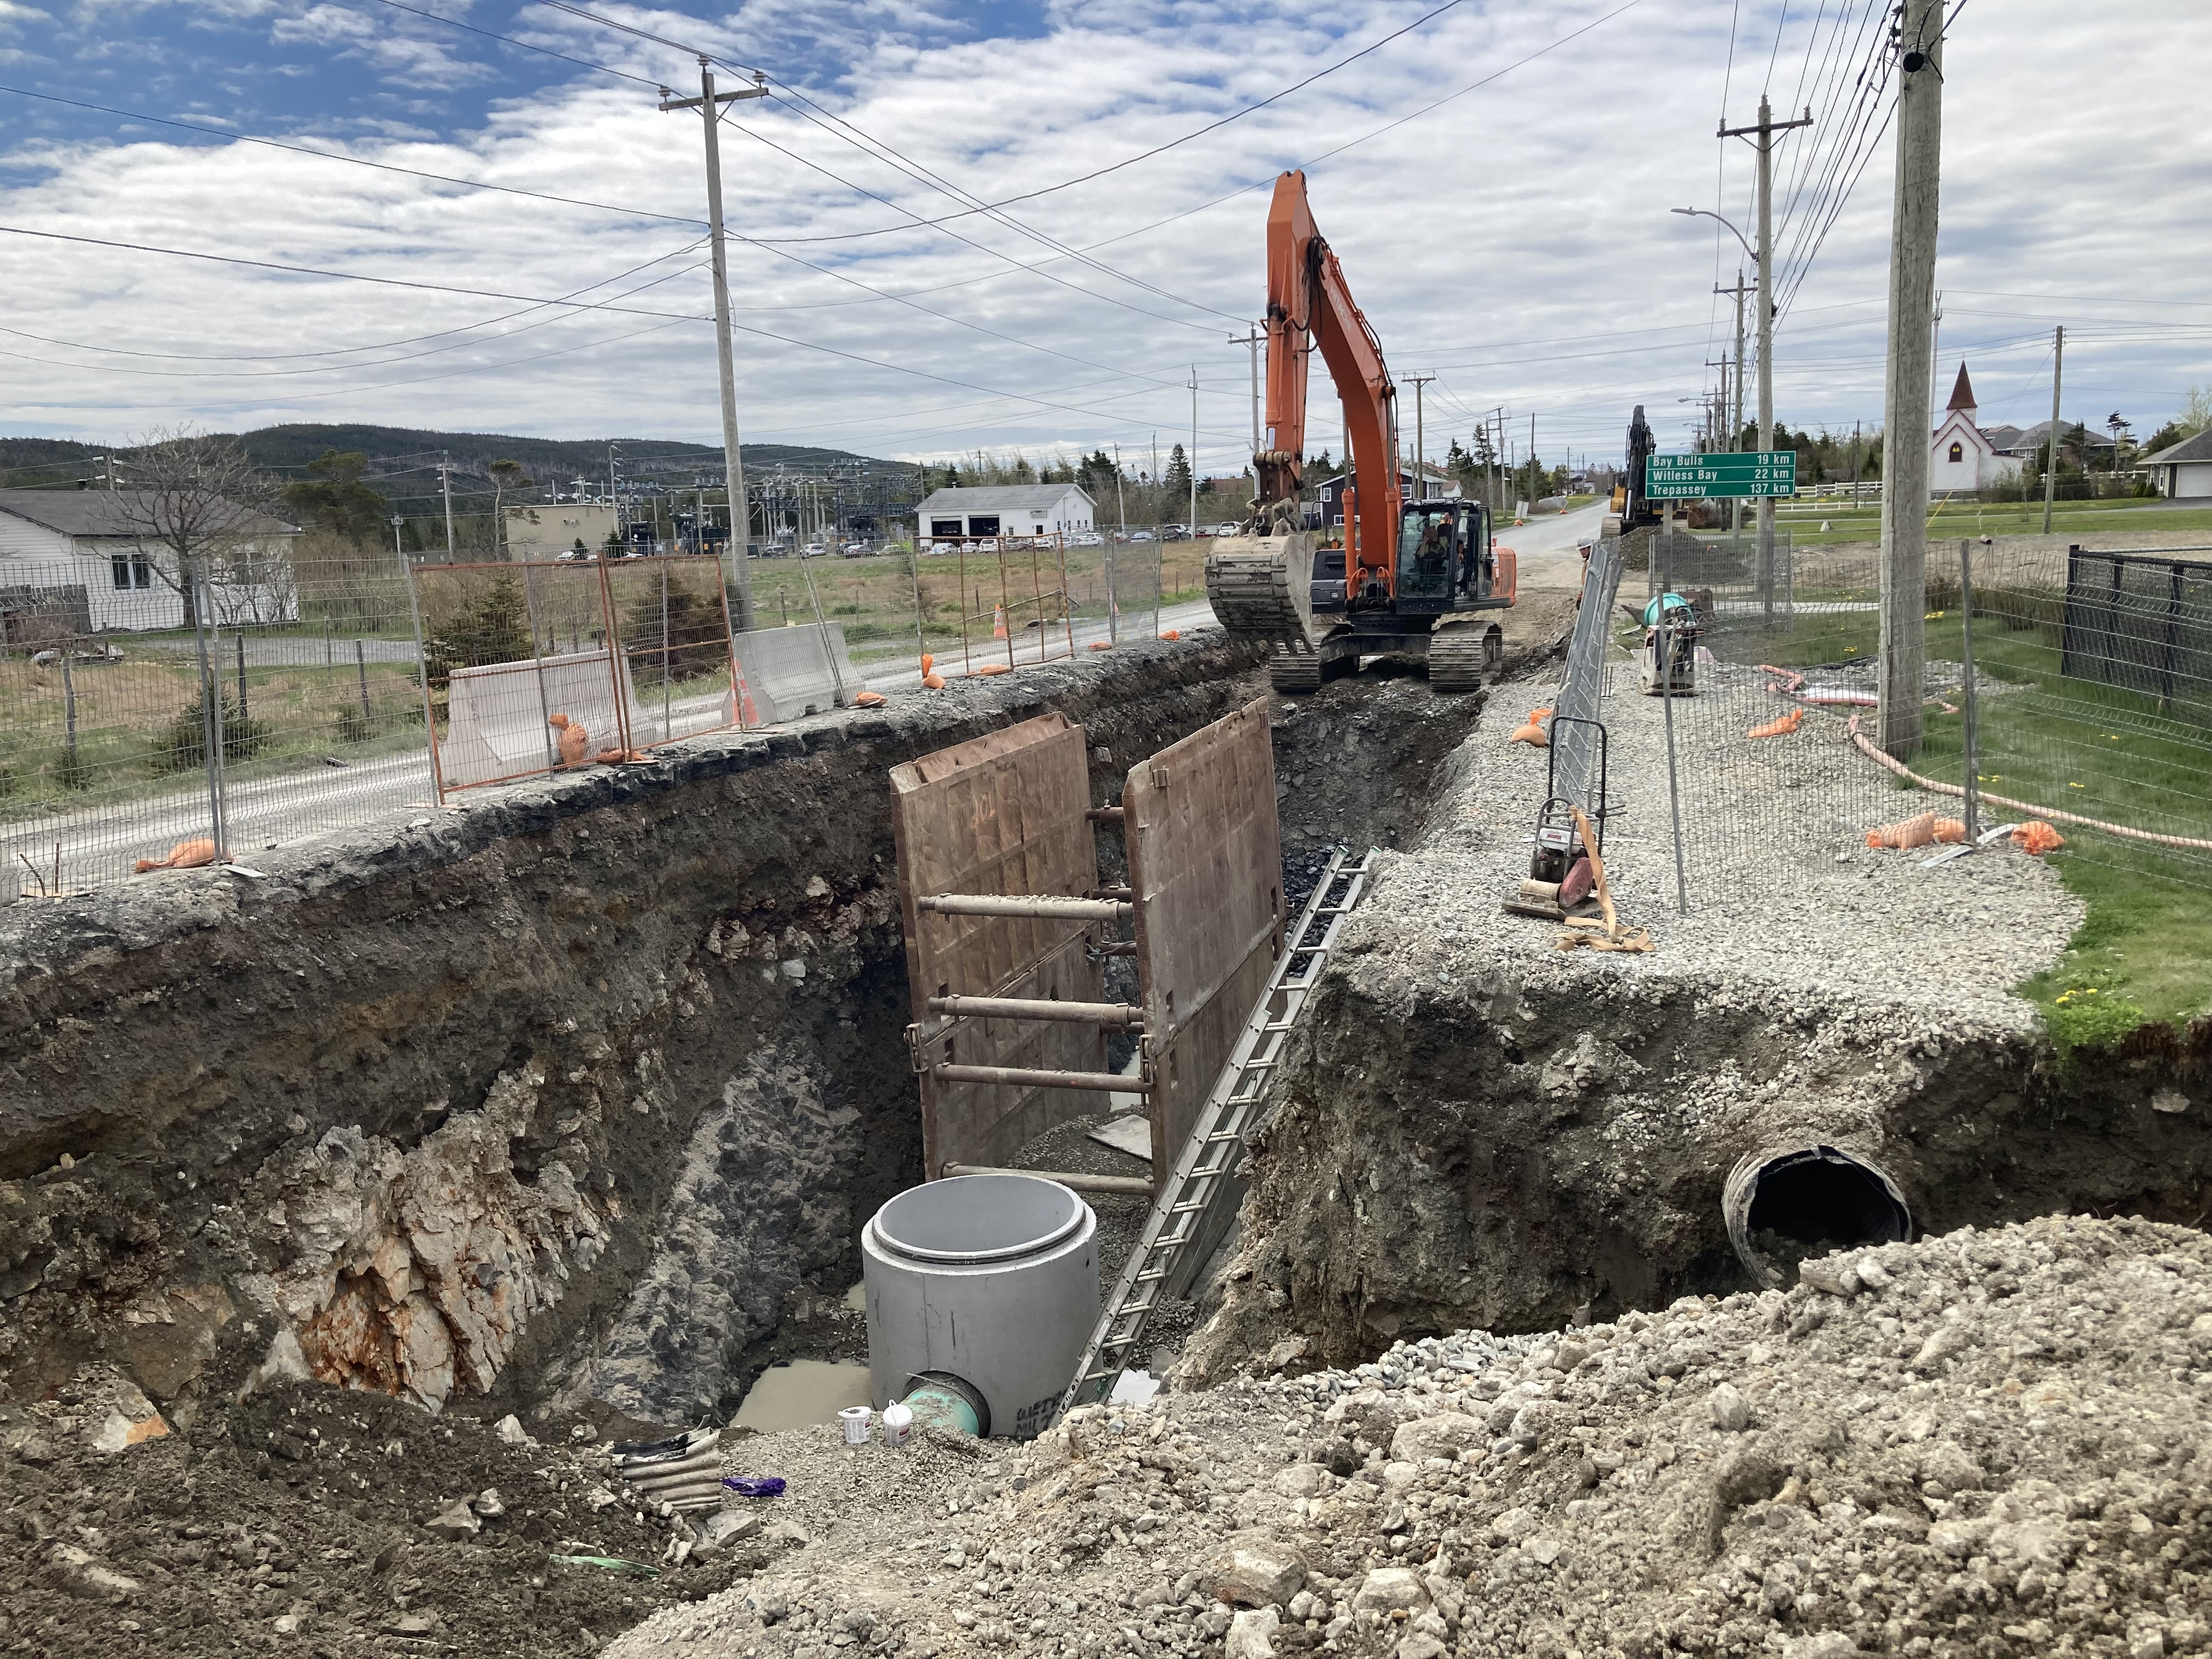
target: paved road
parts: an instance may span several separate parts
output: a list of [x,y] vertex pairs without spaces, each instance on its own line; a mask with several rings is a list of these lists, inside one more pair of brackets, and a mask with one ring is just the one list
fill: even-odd
[[1496,533],[1498,544],[1514,549],[1518,557],[1519,581],[1522,587],[1580,589],[1583,567],[1577,544],[1597,538],[1607,507],[1602,499],[1569,513],[1532,518],[1523,526],[1501,525]]

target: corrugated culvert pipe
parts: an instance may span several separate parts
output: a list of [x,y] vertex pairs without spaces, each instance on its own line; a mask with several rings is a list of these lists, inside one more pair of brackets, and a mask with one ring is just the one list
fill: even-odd
[[1099,1314],[1096,1212],[1066,1186],[1025,1175],[996,1173],[936,1180],[895,1195],[871,1219],[862,1237],[872,1391],[878,1409],[897,1399],[913,1408],[918,1421],[984,1435],[1030,1438],[1048,1425]]
[[1831,1145],[1777,1146],[1745,1156],[1732,1170],[1723,1192],[1723,1217],[1731,1244],[1755,1279],[1765,1288],[1784,1288],[1795,1281],[1800,1261],[1854,1247],[1910,1240],[1914,1227],[1911,1214],[1896,1181],[1871,1159]]

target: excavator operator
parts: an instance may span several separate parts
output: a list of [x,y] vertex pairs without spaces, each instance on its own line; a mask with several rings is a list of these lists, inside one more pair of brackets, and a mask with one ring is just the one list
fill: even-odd
[[1449,520],[1439,514],[1429,518],[1416,553],[1416,570],[1423,575],[1443,575],[1449,567]]

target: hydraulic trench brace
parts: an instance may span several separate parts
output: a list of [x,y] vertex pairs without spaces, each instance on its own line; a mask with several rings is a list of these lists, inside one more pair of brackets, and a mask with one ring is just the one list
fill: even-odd
[[1287,1042],[1326,966],[1344,919],[1364,897],[1378,853],[1373,848],[1357,856],[1340,851],[1332,857],[1206,1098],[1060,1401],[1059,1413],[1106,1399],[1126,1368],[1184,1248],[1216,1234],[1212,1224],[1237,1198],[1236,1174],[1272,1076],[1283,1062]]

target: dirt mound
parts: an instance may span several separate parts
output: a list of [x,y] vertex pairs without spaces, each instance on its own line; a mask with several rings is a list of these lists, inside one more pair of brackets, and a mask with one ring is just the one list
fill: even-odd
[[602,1556],[654,1567],[670,1541],[666,1523],[617,1498],[602,1448],[586,1443],[510,1444],[477,1419],[440,1417],[385,1396],[300,1383],[198,1418],[190,1431],[149,1437],[111,1454],[91,1447],[111,1383],[90,1374],[35,1407],[9,1407],[0,1474],[0,1567],[11,1588],[0,1621],[0,1650],[52,1656],[228,1656],[270,1644],[318,1656],[399,1650],[493,1656],[584,1651],[664,1604],[720,1590],[763,1557],[732,1548],[708,1563],[656,1575],[555,1561],[554,1556]]
[[1878,1652],[1936,1659],[2075,1653],[2144,1658],[2212,1649],[2212,1242],[2197,1231],[2134,1221],[2054,1218],[1822,1258],[1791,1291],[1699,1299],[1547,1337],[1425,1339],[1358,1367],[1166,1397],[1146,1407],[1084,1408],[988,1478],[912,1493],[945,1504],[933,1531],[857,1506],[732,1594],[658,1616],[615,1644],[616,1655],[784,1656],[863,1646],[913,1654],[1222,1653],[1246,1659],[1319,1650],[1364,1656],[1777,1655],[1824,1659]]

